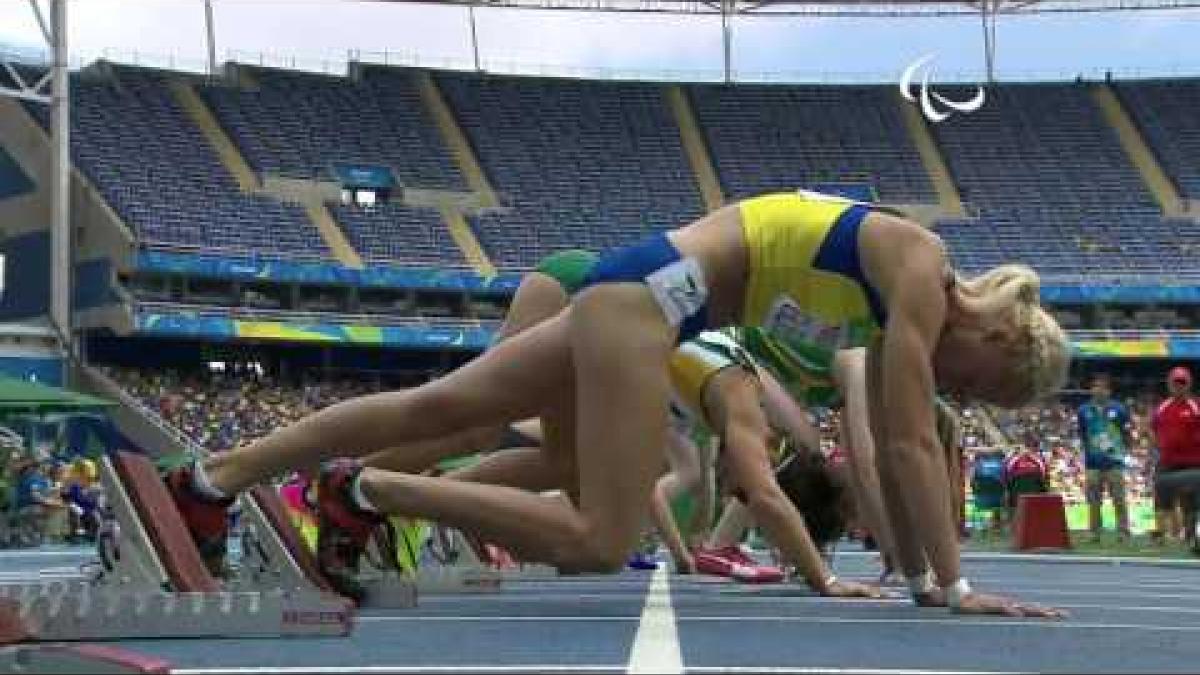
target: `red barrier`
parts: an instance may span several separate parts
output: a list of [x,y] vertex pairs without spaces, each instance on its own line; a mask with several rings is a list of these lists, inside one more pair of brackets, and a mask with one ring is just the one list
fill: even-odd
[[1053,493],[1020,495],[1013,530],[1013,547],[1018,550],[1043,549],[1056,549],[1063,550],[1071,548],[1064,503],[1061,495]]

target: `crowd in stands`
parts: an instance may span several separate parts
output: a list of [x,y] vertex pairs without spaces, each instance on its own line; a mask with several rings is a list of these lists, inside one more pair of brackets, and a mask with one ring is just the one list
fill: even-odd
[[189,440],[210,451],[223,451],[260,437],[272,430],[295,421],[307,414],[342,400],[383,390],[386,382],[379,378],[352,377],[321,379],[306,377],[293,379],[270,374],[255,364],[244,364],[239,366],[202,368],[193,371],[125,368],[108,368],[107,373],[146,408],[159,416],[172,427],[182,432]]
[[[1062,494],[1067,505],[1085,504],[1085,479],[1075,407],[1061,401],[1046,405],[1025,407],[1012,411],[997,411],[988,414],[975,407],[956,405],[962,427],[962,442],[966,475],[971,476],[976,453],[999,452],[1010,455],[1022,448],[1035,448],[1046,462],[1049,489]],[[1127,461],[1127,488],[1130,501],[1149,500],[1152,494],[1154,465],[1152,454],[1152,441],[1149,429],[1153,401],[1142,397],[1125,401],[1132,418],[1134,443]],[[836,432],[840,419],[839,411],[823,409],[816,416],[825,451],[838,443]],[[984,417],[992,413],[1000,433],[1012,443],[1002,446],[986,431]]]
[[[1073,406],[1060,402],[1042,406],[1032,406],[998,414],[998,423],[1005,434],[1026,447],[1035,447],[1046,458],[1051,489],[1062,494],[1069,505],[1084,503],[1085,482],[1083,461],[1079,444],[1079,433],[1076,410]],[[1138,397],[1123,400],[1131,416],[1133,445],[1127,459],[1126,486],[1130,501],[1148,500],[1151,496],[1154,470],[1152,439],[1149,430],[1153,401]]]
[[48,446],[42,446],[30,452],[23,448],[0,447],[0,548],[31,547],[49,543],[77,543],[94,540],[100,524],[100,513],[103,503],[103,490],[98,478],[98,466],[94,459],[79,456],[71,457]]
[[[104,371],[147,409],[195,443],[211,451],[223,451],[249,441],[340,400],[413,383],[424,374],[316,376],[309,372],[293,378],[267,372],[258,363],[219,363],[190,370],[108,367]],[[50,443],[31,452],[7,447],[0,456],[0,506],[6,517],[0,521],[0,547],[37,545],[46,541],[80,541],[94,536],[102,500],[95,461],[58,452]],[[1085,481],[1075,406],[1062,402],[1002,412],[958,405],[967,476],[971,475],[976,454],[1000,451],[1010,455],[1020,447],[1035,449],[1046,463],[1048,488],[1063,495],[1067,505],[1084,504]],[[1150,426],[1155,401],[1149,396],[1125,400],[1131,416],[1133,445],[1127,461],[1128,498],[1132,503],[1151,497],[1154,464]],[[839,411],[822,409],[815,415],[827,450],[838,442]],[[997,437],[1011,439],[1010,447],[997,447]]]
[[[108,368],[107,372],[146,407],[197,444],[211,451],[223,451],[259,437],[275,428],[293,422],[308,413],[344,399],[382,390],[389,384],[379,378],[347,376],[324,379],[308,375],[292,378],[273,375],[251,365],[226,369],[203,368],[190,371],[163,369]],[[1004,436],[1012,440],[1013,446],[999,449],[1011,453],[1017,446],[1036,447],[1046,460],[1051,489],[1063,494],[1068,504],[1084,503],[1084,474],[1074,407],[1061,402],[1048,405],[995,413],[995,422]],[[1153,463],[1150,454],[1149,416],[1152,400],[1128,400],[1134,427],[1134,444],[1129,461],[1128,486],[1131,501],[1150,497]],[[974,407],[959,407],[968,475],[975,452],[997,450],[995,439],[985,428],[984,412]],[[826,446],[837,444],[838,410],[818,410],[816,418]]]

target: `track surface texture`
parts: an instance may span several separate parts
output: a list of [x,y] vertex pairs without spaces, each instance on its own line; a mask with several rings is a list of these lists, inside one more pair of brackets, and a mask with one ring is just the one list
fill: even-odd
[[[117,646],[168,660],[180,673],[312,672],[828,672],[839,673],[972,672],[1195,672],[1200,665],[1200,568],[1087,562],[967,559],[963,568],[977,589],[1001,591],[1070,610],[1071,618],[1061,622],[953,616],[943,609],[917,609],[904,599],[874,600],[837,600],[818,597],[797,585],[747,586],[705,578],[630,571],[614,576],[510,582],[497,594],[425,596],[413,611],[361,612],[352,637],[320,639],[174,640],[124,640]],[[1,581],[70,575],[84,554],[68,552],[0,552]],[[834,567],[842,578],[869,579],[875,568],[871,555],[848,551],[837,556]]]

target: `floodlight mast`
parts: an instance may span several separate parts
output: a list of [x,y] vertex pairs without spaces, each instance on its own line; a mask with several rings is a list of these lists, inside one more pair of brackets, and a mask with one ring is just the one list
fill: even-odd
[[50,198],[51,243],[50,262],[51,288],[49,321],[58,338],[60,349],[71,359],[78,355],[72,317],[72,286],[73,262],[72,229],[70,225],[69,185],[70,175],[70,106],[69,93],[66,0],[48,0],[50,19],[48,24],[39,0],[28,0],[31,11],[50,50],[52,59],[50,69],[35,83],[26,82],[17,69],[1,55],[0,64],[16,86],[12,87],[0,85],[0,95],[50,106],[51,120],[49,134],[51,146]]

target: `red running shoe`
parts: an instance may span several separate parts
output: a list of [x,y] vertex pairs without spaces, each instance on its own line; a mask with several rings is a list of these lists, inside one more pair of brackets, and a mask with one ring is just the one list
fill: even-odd
[[354,481],[363,469],[360,462],[349,460],[336,460],[323,465],[318,482],[317,516],[318,520],[317,562],[320,570],[339,593],[361,606],[366,591],[358,579],[361,558],[376,528],[385,522],[382,516],[362,510],[355,503],[351,491]]
[[199,494],[193,487],[194,468],[190,465],[171,470],[165,477],[165,484],[193,539],[210,574],[219,579],[228,578],[228,567],[226,561],[226,550],[229,525],[228,509],[234,502],[233,498],[215,500]]
[[746,583],[777,583],[784,579],[784,572],[777,567],[761,565],[738,546],[732,545],[716,549],[697,549],[693,555],[696,568],[699,573],[726,577]]

